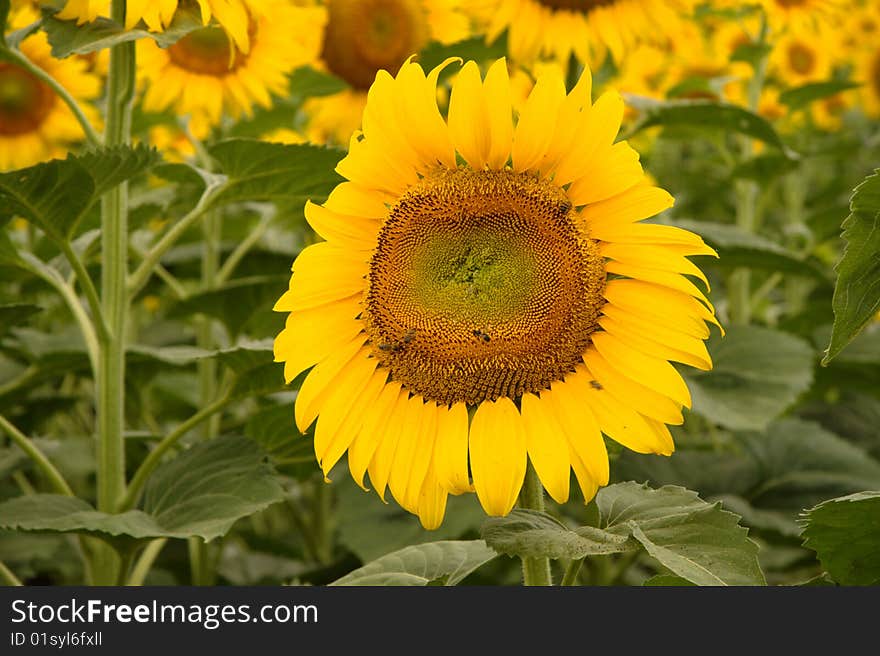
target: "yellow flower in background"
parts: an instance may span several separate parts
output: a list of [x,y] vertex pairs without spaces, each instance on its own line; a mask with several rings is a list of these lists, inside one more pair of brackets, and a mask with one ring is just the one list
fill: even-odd
[[[11,62],[0,60],[0,171],[12,170],[29,166],[44,160],[65,156],[68,147],[84,138],[83,130],[70,109],[47,84],[28,71]],[[103,86],[100,77],[88,69],[85,59],[74,57],[59,60],[52,57],[46,34],[38,32],[24,40],[20,46],[22,53],[36,65],[55,79],[78,101],[93,124],[98,122],[98,113],[90,103],[99,97]],[[30,22],[38,16],[27,8],[12,15],[11,26],[17,27]]]
[[[852,9],[852,3],[845,0],[761,0],[761,4],[764,8],[771,29],[777,32],[793,29],[820,29],[836,23],[840,20],[844,12]],[[726,2],[730,6],[742,6],[742,2]]]
[[676,31],[683,15],[690,13],[695,3],[691,0],[482,0],[479,11],[487,22],[487,41],[494,41],[503,31],[508,30],[508,51],[514,60],[528,63],[542,57],[555,59],[566,65],[572,54],[581,62],[594,65],[599,65],[609,50],[617,63],[621,62],[624,54],[640,43],[666,44],[670,33]]
[[[213,19],[228,33],[236,48],[247,53],[250,47],[249,24],[249,15],[276,8],[267,0],[196,0],[203,24],[208,25]],[[163,32],[171,23],[180,3],[176,0],[127,0],[125,27],[132,30],[142,20],[150,31]],[[76,20],[78,24],[95,21],[99,16],[109,17],[110,0],[67,0],[66,4],[56,16],[63,20]]]
[[683,274],[706,278],[686,256],[715,254],[696,234],[668,226],[640,222],[672,206],[671,195],[647,182],[635,151],[625,142],[615,143],[623,112],[622,98],[609,91],[592,104],[589,70],[567,95],[562,76],[551,69],[539,78],[514,124],[507,64],[502,58],[489,69],[484,81],[474,61],[465,64],[455,79],[446,120],[436,106],[436,84],[443,65],[426,74],[418,64],[406,62],[395,77],[381,70],[369,93],[362,126],[336,170],[345,178],[323,205],[307,204],[306,219],[326,241],[307,247],[293,263],[290,287],[274,308],[290,314],[274,345],[288,382],[310,367],[296,399],[295,420],[303,432],[317,419],[313,446],[326,476],[347,451],[350,472],[361,486],[368,472],[373,489],[383,498],[386,490],[429,529],[442,523],[447,495],[475,491],[486,513],[508,514],[518,497],[529,457],[549,494],[558,502],[567,501],[572,468],[586,501],[609,479],[609,464],[602,433],[637,452],[671,454],[674,447],[667,425],[682,423],[681,408],[692,403],[687,387],[670,360],[709,370],[712,364],[703,342],[716,319],[707,297]]
[[[299,58],[301,51],[290,42],[298,33],[290,28],[296,24],[294,9],[285,3],[275,8],[271,15],[253,15],[248,28],[250,51],[236,50],[228,33],[219,27],[209,26],[190,33],[168,48],[160,48],[151,40],[145,39],[138,42],[139,77],[146,86],[143,102],[144,111],[159,112],[172,107],[177,114],[191,116],[191,129],[197,137],[204,137],[210,128],[219,124],[224,115],[235,119],[251,114],[255,106],[271,107],[273,95],[285,95],[288,90],[288,74],[304,62]],[[309,32],[304,32],[302,38],[310,39]]]
[[829,51],[830,35],[823,30],[805,30],[792,28],[779,37],[774,44],[769,57],[769,71],[786,87],[796,87],[811,82],[827,80],[832,74],[832,59]]
[[861,83],[860,95],[865,112],[872,117],[880,117],[880,43],[875,43],[872,48],[866,49],[857,56],[855,80]]
[[366,93],[379,70],[393,71],[398,69],[407,57],[422,50],[429,42],[454,43],[470,35],[469,17],[461,9],[464,0],[328,0],[321,5],[315,4],[300,7],[302,14],[319,10],[325,18],[321,41],[310,55],[314,66],[328,71],[346,82],[349,88],[337,94],[309,99],[304,108],[308,121],[307,133],[311,140],[346,145],[353,132],[359,128],[367,97]]
[[811,103],[810,110],[813,121],[816,126],[826,131],[833,132],[841,128],[844,115],[858,104],[858,94],[854,91],[846,91]]

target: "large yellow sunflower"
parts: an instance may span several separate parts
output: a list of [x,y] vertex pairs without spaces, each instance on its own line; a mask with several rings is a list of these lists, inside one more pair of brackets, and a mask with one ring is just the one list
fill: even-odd
[[[268,8],[269,0],[197,0],[203,24],[208,25],[213,18],[229,35],[236,48],[246,52],[250,49],[250,40],[248,31],[249,13],[263,13]],[[150,31],[161,32],[169,26],[178,8],[179,0],[127,0],[125,24],[126,29],[132,29],[142,20]],[[56,16],[63,20],[75,20],[80,24],[94,21],[100,16],[109,16],[110,0],[67,0],[66,4]]]
[[697,235],[670,226],[639,223],[673,205],[670,194],[647,183],[636,153],[624,142],[615,143],[624,107],[618,93],[607,92],[591,105],[591,78],[587,70],[569,95],[555,70],[540,77],[514,125],[506,63],[502,58],[482,78],[474,61],[464,64],[452,89],[447,120],[437,111],[436,84],[442,65],[426,75],[418,64],[406,62],[395,77],[381,70],[370,91],[362,125],[336,170],[344,177],[323,206],[307,204],[306,219],[326,241],[307,247],[294,262],[290,287],[274,308],[290,315],[275,342],[276,361],[282,361],[287,382],[311,366],[296,399],[295,420],[304,431],[317,419],[313,440],[317,459],[326,475],[347,451],[350,471],[360,485],[368,471],[372,486],[383,499],[386,488],[429,529],[442,523],[447,495],[474,490],[487,514],[504,516],[515,505],[529,458],[550,495],[560,503],[567,499],[572,468],[586,501],[609,479],[609,465],[602,433],[638,452],[670,454],[674,445],[666,424],[682,423],[681,407],[691,405],[688,389],[670,360],[709,370],[712,363],[703,343],[715,314],[704,294],[685,275],[706,279],[685,256],[714,253]]
[[513,59],[523,62],[530,62],[540,57],[556,59],[566,64],[572,54],[582,62],[595,65],[601,63],[607,51],[611,52],[616,62],[620,63],[624,54],[636,44],[644,42],[665,45],[671,33],[676,32],[682,16],[693,9],[694,0],[482,0],[479,12],[488,18],[487,41],[494,41],[504,30],[508,30],[508,51]]
[[[64,155],[70,145],[84,139],[83,130],[68,106],[57,96],[50,86],[28,71],[11,62],[0,60],[0,172],[29,166],[41,161]],[[60,60],[52,57],[50,46],[44,33],[36,33],[23,41],[20,47],[24,55],[62,85],[81,106],[84,112],[94,123],[97,119],[97,111],[89,104],[101,94],[102,85],[100,77],[89,70],[87,62],[76,57]],[[29,7],[13,13],[10,24],[17,28],[32,21],[38,17]]]
[[292,39],[313,39],[313,30],[292,30],[290,26],[299,25],[291,7],[284,2],[274,9],[272,15],[253,15],[248,26],[250,49],[247,53],[235,49],[228,33],[219,27],[209,26],[190,33],[168,48],[160,48],[151,40],[141,40],[138,45],[139,76],[147,86],[143,101],[145,111],[162,111],[172,106],[178,114],[191,116],[191,129],[200,138],[225,115],[235,118],[250,114],[255,106],[270,107],[273,95],[284,96],[288,90],[288,73],[304,62],[300,58],[302,48],[292,47]]
[[369,88],[379,70],[396,70],[411,53],[418,52],[430,42],[452,43],[467,38],[470,28],[469,19],[461,10],[462,0],[327,0],[320,4],[316,3],[300,7],[299,11],[305,16],[310,12],[320,11],[325,18],[321,38],[311,55],[313,65],[330,72],[346,82],[349,88],[334,95],[312,98],[304,106],[308,119],[308,135],[313,141],[346,144],[352,133],[359,128]]

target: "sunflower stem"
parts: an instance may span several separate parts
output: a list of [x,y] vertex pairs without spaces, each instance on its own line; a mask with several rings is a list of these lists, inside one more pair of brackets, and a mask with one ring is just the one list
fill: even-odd
[[562,580],[559,586],[573,586],[577,585],[578,577],[582,566],[584,562],[583,558],[580,559],[572,560],[566,569]]
[[127,581],[127,585],[132,586],[142,586],[148,573],[159,554],[167,542],[167,538],[161,538],[152,541],[146,546],[135,564]]
[[[519,500],[519,508],[528,509],[543,512],[545,508],[544,499],[544,489],[532,464],[528,462],[527,469]],[[552,586],[552,577],[549,559],[545,558],[522,558],[523,582],[524,586]]]
[[[101,302],[110,335],[100,343],[97,382],[98,447],[97,506],[100,511],[113,512],[125,492],[124,410],[125,370],[125,332],[128,303],[127,289],[128,246],[128,185],[123,183],[105,194],[101,205],[102,269]],[[108,80],[105,146],[111,147],[129,144],[131,135],[131,114],[135,80],[135,53],[134,42],[116,44],[111,48]],[[98,584],[112,584],[118,581],[125,563],[106,546],[96,551],[94,570]],[[126,0],[112,0],[111,16],[113,20],[123,25],[125,18]]]

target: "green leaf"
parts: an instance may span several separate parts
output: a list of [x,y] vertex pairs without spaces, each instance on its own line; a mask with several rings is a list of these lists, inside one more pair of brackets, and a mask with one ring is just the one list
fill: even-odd
[[32,316],[42,311],[41,307],[31,304],[22,304],[12,304],[0,305],[0,336],[5,334],[12,327],[26,323]]
[[815,101],[831,97],[849,89],[858,88],[860,84],[843,80],[832,80],[821,82],[813,82],[794,88],[786,90],[779,95],[779,101],[788,106],[791,111],[801,109]]
[[232,371],[235,376],[232,388],[230,393],[232,398],[245,398],[251,396],[263,396],[286,389],[282,370],[279,364],[274,362],[273,346],[271,340],[254,342],[243,342],[232,348],[219,351],[212,355]]
[[715,366],[710,372],[687,371],[686,375],[693,399],[693,410],[718,425],[734,429],[761,430],[793,403],[800,394],[809,388],[813,378],[813,351],[808,343],[797,337],[771,329],[753,326],[732,326],[724,339],[714,335],[707,344]]
[[646,580],[643,584],[644,586],[653,587],[672,587],[693,586],[694,584],[684,578],[673,575],[664,575],[656,575]]
[[455,586],[468,575],[484,564],[495,558],[498,555],[481,540],[471,541],[440,541],[407,547],[382,557],[354,571],[329,585],[338,586],[424,586],[431,582],[445,578],[445,586]]
[[10,10],[10,0],[0,0],[0,48],[4,47],[6,42],[5,37],[8,17]]
[[229,178],[225,188],[213,201],[214,206],[236,202],[258,200],[279,202],[292,211],[302,208],[309,199],[318,202],[322,202],[342,179],[334,170],[338,162],[344,155],[342,151],[311,145],[290,145],[247,139],[231,139],[218,143],[209,149],[210,155],[217,161],[220,171]]
[[680,487],[666,486],[655,490],[635,483],[621,483],[604,488],[597,494],[596,501],[605,530],[616,532],[628,531],[642,546],[646,552],[674,574],[698,585],[764,585],[765,581],[757,560],[758,546],[747,538],[748,530],[738,525],[739,516],[723,510],[719,504],[711,505],[700,499],[696,493]]
[[719,259],[706,263],[712,266],[735,268],[744,266],[754,269],[793,274],[825,281],[829,281],[829,275],[821,265],[813,261],[803,259],[793,252],[786,249],[775,242],[756,234],[748,233],[733,225],[682,219],[672,222],[676,226],[697,233],[719,253]]
[[223,436],[194,446],[159,467],[148,480],[144,494],[144,510],[155,518],[167,531],[179,534],[196,535],[208,540],[224,535],[238,519],[253,514],[283,499],[283,491],[273,469],[266,461],[266,456],[252,440],[235,436]]
[[805,518],[804,545],[815,551],[823,567],[836,582],[843,585],[880,585],[880,495],[880,491],[866,491],[826,501],[808,511]]
[[133,148],[125,146],[88,152],[79,156],[69,155],[65,160],[54,160],[16,171],[0,174],[0,216],[19,215],[37,225],[56,241],[66,241],[71,239],[78,223],[104,192],[145,172],[158,161],[158,152],[140,144]]
[[833,298],[834,320],[830,343],[822,363],[827,364],[875,317],[880,307],[880,168],[868,177],[854,190],[850,205],[851,214],[842,222],[843,238],[846,242],[844,253],[836,268],[838,276]]
[[730,58],[731,62],[741,61],[749,63],[755,69],[757,69],[761,60],[765,58],[770,52],[772,48],[769,44],[765,43],[750,42],[736,47]]
[[178,8],[170,25],[161,32],[150,32],[144,29],[127,29],[112,20],[102,17],[83,25],[77,25],[75,21],[63,21],[54,17],[54,11],[50,9],[44,10],[43,25],[52,48],[52,55],[57,58],[64,58],[74,54],[88,54],[120,44],[144,38],[153,38],[160,47],[166,48],[190,32],[203,27],[198,9],[193,8]]
[[635,483],[620,483],[603,488],[597,494],[596,503],[599,513],[599,526],[569,529],[548,515],[534,511],[515,510],[506,517],[486,519],[481,535],[490,546],[502,553],[515,556],[578,559],[586,556],[634,551],[640,546],[663,566],[676,575],[698,585],[757,585],[765,582],[757,561],[758,547],[747,538],[748,530],[738,525],[738,516],[700,499],[695,492],[673,486],[652,489]]
[[485,521],[481,530],[481,537],[498,552],[512,556],[537,558],[546,557],[553,559],[581,559],[590,555],[603,555],[633,551],[637,546],[626,533],[619,535],[588,526],[571,530],[546,513],[530,510],[516,509],[504,517],[490,517]]
[[731,174],[734,178],[745,178],[765,183],[795,170],[798,165],[798,161],[777,153],[769,152],[751,158],[738,164],[733,170]]
[[762,117],[736,105],[697,100],[656,102],[646,107],[641,117],[630,131],[629,135],[635,134],[645,129],[656,126],[696,128],[718,131],[725,133],[735,132],[749,136],[781,149],[788,154],[788,150],[771,124]]
[[317,471],[317,465],[314,453],[312,440],[305,437],[298,430],[294,422],[293,402],[267,408],[251,415],[244,429],[245,434],[259,444],[277,466],[281,466],[286,462],[303,460],[312,464],[313,471]]
[[0,528],[51,533],[77,533],[100,538],[122,549],[132,548],[140,541],[163,537],[184,538],[197,536],[209,540],[225,534],[237,520],[267,507],[283,498],[283,491],[270,466],[265,463],[263,455],[252,441],[238,437],[222,437],[195,446],[159,467],[148,481],[145,493],[145,511],[134,510],[119,514],[100,512],[81,499],[59,495],[39,494],[15,498],[0,504]]

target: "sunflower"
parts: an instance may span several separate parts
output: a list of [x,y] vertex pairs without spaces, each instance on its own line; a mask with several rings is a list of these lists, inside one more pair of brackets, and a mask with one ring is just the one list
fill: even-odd
[[[70,145],[80,141],[84,138],[83,130],[68,106],[59,98],[48,84],[14,63],[0,59],[0,171],[22,168],[51,158],[64,156]],[[61,84],[80,104],[85,114],[95,123],[98,118],[97,112],[89,103],[100,95],[102,86],[100,77],[89,70],[86,60],[74,57],[60,60],[52,57],[50,46],[44,33],[37,33],[22,41],[20,48],[25,56]],[[28,7],[12,14],[10,25],[16,27],[27,24],[38,17]]]
[[325,22],[319,45],[312,52],[304,51],[304,57],[310,56],[315,67],[329,72],[346,82],[348,88],[336,94],[309,99],[304,107],[308,120],[308,134],[312,141],[345,144],[355,130],[359,128],[368,90],[379,70],[396,70],[411,53],[420,52],[431,40],[448,44],[462,40],[469,35],[470,25],[467,15],[460,10],[461,0],[328,0],[322,5],[315,4],[298,8],[303,13],[321,11]]
[[[207,26],[213,18],[229,35],[236,48],[246,53],[250,47],[250,37],[248,32],[249,14],[263,13],[266,0],[196,0],[199,7],[202,23]],[[132,29],[141,21],[153,32],[162,32],[170,25],[178,8],[179,0],[126,0],[125,29]],[[109,16],[110,0],[67,0],[61,11],[56,14],[57,18],[64,20],[76,20],[78,25],[94,21],[100,16]]]
[[780,37],[774,45],[769,58],[769,69],[785,86],[794,87],[811,82],[824,80],[831,76],[832,68],[832,60],[828,45],[830,40],[824,29],[816,31],[792,28]]
[[252,15],[248,27],[250,51],[236,50],[228,32],[216,26],[204,27],[190,33],[168,48],[160,48],[152,40],[144,39],[138,43],[139,76],[147,86],[142,105],[147,112],[159,112],[172,107],[178,114],[191,116],[191,127],[196,136],[202,137],[226,115],[237,118],[251,114],[255,106],[271,107],[273,94],[281,97],[288,92],[288,73],[303,63],[299,58],[300,49],[291,46],[291,39],[310,39],[311,30],[291,32],[290,26],[297,24],[291,7],[283,4],[274,9],[272,16]]
[[488,515],[505,515],[515,505],[529,458],[548,492],[558,503],[567,500],[572,468],[586,501],[609,479],[609,464],[602,433],[638,452],[670,454],[674,445],[666,424],[682,423],[681,407],[692,403],[687,387],[670,361],[711,369],[704,342],[715,313],[702,291],[682,274],[706,278],[685,256],[715,253],[696,235],[674,227],[639,223],[674,204],[670,194],[647,183],[636,154],[625,142],[614,143],[624,108],[618,93],[607,92],[591,105],[591,78],[587,69],[570,94],[553,68],[538,80],[514,126],[506,61],[493,63],[483,81],[474,61],[464,64],[452,89],[447,120],[437,111],[436,82],[445,63],[426,75],[418,64],[406,62],[395,77],[381,70],[370,91],[362,125],[336,169],[344,178],[323,205],[306,204],[306,219],[326,241],[305,248],[293,264],[291,284],[274,309],[290,313],[274,347],[288,382],[311,366],[295,401],[295,421],[303,431],[316,421],[313,446],[326,476],[347,451],[351,475],[363,487],[365,472],[381,498],[388,487],[396,500],[430,529],[442,523],[447,495],[474,491]]
[[[849,10],[851,4],[841,0],[761,0],[770,28],[777,32],[784,31],[791,28],[798,29],[818,29],[837,23],[840,19],[844,10]],[[732,6],[742,6],[741,2],[726,2]]]
[[483,0],[478,11],[487,21],[487,41],[494,41],[504,30],[508,30],[508,50],[514,61],[531,62],[541,57],[552,58],[566,64],[572,54],[583,63],[599,64],[609,50],[619,64],[624,54],[636,44],[646,42],[663,45],[668,42],[670,34],[676,31],[683,15],[691,11],[695,3],[691,0]]

